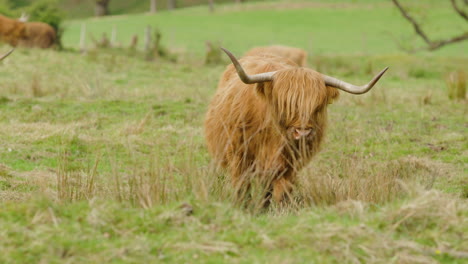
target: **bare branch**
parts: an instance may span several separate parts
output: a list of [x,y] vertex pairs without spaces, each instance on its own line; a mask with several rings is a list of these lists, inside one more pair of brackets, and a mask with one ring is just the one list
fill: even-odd
[[[456,0],[450,0],[452,4],[452,5],[456,12],[466,20],[468,21],[468,15],[460,9],[457,5]],[[467,4],[467,1],[465,1],[465,4]]]
[[435,50],[442,47],[443,46],[454,43],[463,41],[468,40],[468,32],[466,33],[464,33],[458,36],[453,37],[449,39],[432,42],[432,43],[428,49],[429,50]]
[[400,4],[397,0],[392,0],[392,1],[397,7],[405,18],[412,24],[417,34],[421,36],[427,44],[431,44],[431,42],[427,36],[422,30],[418,23],[412,18]]
[[[412,24],[415,31],[426,43],[428,45],[427,47],[408,50],[405,51],[413,52],[421,50],[427,50],[432,51],[440,48],[446,45],[467,40],[468,40],[468,32],[462,33],[461,35],[453,37],[448,39],[438,40],[432,41],[422,29],[418,22],[411,16],[409,14],[401,5],[397,0],[392,0],[403,16],[406,19]],[[457,12],[459,11],[454,2],[456,0],[451,0],[453,5]],[[462,16],[467,15],[460,10]]]

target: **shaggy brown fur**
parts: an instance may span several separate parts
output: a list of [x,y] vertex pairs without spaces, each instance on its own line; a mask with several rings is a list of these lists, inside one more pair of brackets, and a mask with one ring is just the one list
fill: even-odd
[[0,15],[0,40],[9,44],[14,47],[19,46],[30,47],[45,48],[49,48],[55,45],[56,39],[56,33],[54,29],[49,25],[45,23],[39,22],[22,22]]
[[0,41],[5,42],[9,44],[14,47],[17,46],[20,39],[25,37],[26,31],[25,23],[0,15]]
[[33,47],[42,48],[44,49],[53,47],[56,41],[56,33],[52,26],[45,23],[39,22],[26,22],[25,25],[25,36],[18,41],[20,46],[28,47],[32,48]]
[[278,45],[272,45],[274,46],[256,47],[248,51],[244,56],[261,56],[265,54],[275,55],[282,57],[287,58],[294,62],[298,65],[302,67],[306,66],[307,52],[299,48],[290,47],[286,46]]
[[[249,85],[242,82],[232,64],[227,67],[219,83],[217,91],[209,106],[205,122],[205,134],[209,151],[217,162],[229,170],[234,185],[239,195],[243,195],[249,188],[250,181],[253,177],[262,181],[267,189],[267,199],[272,195],[275,201],[280,201],[291,191],[295,181],[297,172],[319,151],[319,147],[324,135],[327,117],[327,105],[339,96],[338,90],[325,85],[321,74],[309,69],[299,67],[291,61],[277,56],[262,55],[245,57],[239,61],[247,73],[252,74],[274,71],[278,71],[274,76],[274,80],[270,82]],[[310,133],[297,139],[294,134],[296,130],[307,129]]]

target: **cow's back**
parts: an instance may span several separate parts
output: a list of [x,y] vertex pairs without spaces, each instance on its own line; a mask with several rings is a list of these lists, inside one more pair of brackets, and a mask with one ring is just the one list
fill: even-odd
[[26,23],[25,22],[26,28],[25,38],[21,39],[19,45],[29,47],[46,48],[50,48],[55,44],[56,40],[56,33],[52,26],[45,23],[39,22],[30,22]]
[[289,59],[295,63],[300,66],[305,66],[307,58],[307,52],[299,48],[285,46],[279,45],[273,45],[271,46],[257,47],[253,48],[247,52],[244,56],[258,56],[273,55],[278,56]]

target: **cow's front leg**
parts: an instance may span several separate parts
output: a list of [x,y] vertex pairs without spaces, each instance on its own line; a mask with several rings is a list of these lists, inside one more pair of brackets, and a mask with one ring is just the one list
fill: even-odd
[[276,203],[280,203],[286,200],[291,198],[292,193],[294,185],[293,177],[294,178],[292,174],[289,174],[274,180],[272,183],[272,197]]

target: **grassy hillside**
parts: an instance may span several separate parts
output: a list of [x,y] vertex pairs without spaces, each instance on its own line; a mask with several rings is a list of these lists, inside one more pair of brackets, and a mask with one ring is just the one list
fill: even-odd
[[[132,35],[137,34],[143,47],[143,37],[147,24],[159,28],[163,35],[162,43],[170,48],[200,55],[204,52],[205,41],[218,41],[238,54],[244,52],[252,46],[267,45],[277,43],[301,47],[314,54],[387,54],[400,52],[397,41],[403,42],[416,48],[424,43],[414,35],[413,30],[407,21],[403,19],[391,3],[378,1],[373,3],[347,4],[332,3],[326,4],[296,2],[290,3],[284,2],[269,4],[220,5],[212,15],[206,7],[191,8],[174,12],[164,12],[154,15],[128,15],[97,19],[79,20],[67,22],[64,43],[68,47],[78,47],[81,27],[85,23],[89,34],[99,38],[103,32],[110,36],[112,29],[116,28],[118,42],[125,46],[129,45]],[[463,30],[463,20],[454,14],[449,4],[444,5],[439,3],[431,6],[417,6],[427,11],[425,18],[425,29],[429,31],[433,39],[450,37]],[[463,54],[468,47],[466,42],[444,48],[431,54],[444,56]]]
[[[213,15],[201,7],[149,15],[131,15],[68,21],[64,45],[77,47],[82,22],[97,37],[117,26],[119,42],[125,43],[133,33],[142,33],[147,24],[158,25],[163,34],[163,44],[180,56],[176,63],[163,60],[144,61],[140,53],[127,57],[128,51],[90,50],[86,53],[18,49],[0,65],[0,227],[0,263],[466,263],[468,254],[468,180],[467,100],[449,101],[444,78],[449,72],[467,68],[466,44],[454,45],[433,53],[404,54],[398,50],[390,35],[405,38],[412,36],[411,30],[388,3],[366,1],[336,2],[292,2],[286,5],[282,2],[220,6]],[[238,56],[253,46],[274,43],[294,45],[309,50],[308,66],[360,85],[385,66],[391,68],[373,90],[362,96],[342,94],[338,101],[329,106],[329,126],[323,149],[301,173],[294,200],[288,205],[275,204],[266,212],[252,206],[244,208],[233,205],[228,175],[223,171],[212,168],[203,137],[204,114],[225,65],[203,66],[205,40],[220,40]],[[426,17],[440,18],[429,25],[433,29],[439,25],[448,29],[435,33],[442,37],[455,32],[457,20],[439,2],[427,1],[433,7]],[[10,48],[0,45],[0,55]]]
[[[55,0],[65,12],[68,18],[75,18],[90,17],[94,16],[94,0]],[[130,1],[126,0],[111,0],[109,3],[109,10],[112,15],[119,15],[133,13],[144,13],[149,11],[150,1],[148,0],[134,0]],[[177,0],[176,2],[177,8],[185,8],[193,6],[206,5],[208,1],[204,0]],[[8,2],[11,7],[15,9],[21,9],[30,5],[36,0],[1,0]],[[157,10],[167,10],[167,0],[157,0]],[[235,0],[215,0],[216,4],[233,3]],[[250,0],[250,2],[262,2],[262,0]]]

